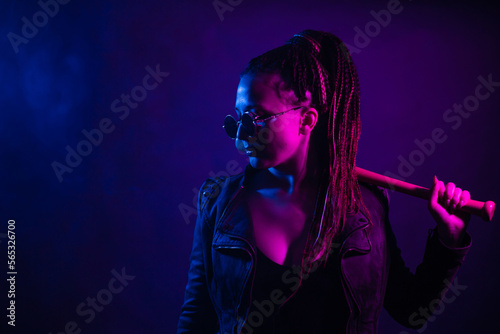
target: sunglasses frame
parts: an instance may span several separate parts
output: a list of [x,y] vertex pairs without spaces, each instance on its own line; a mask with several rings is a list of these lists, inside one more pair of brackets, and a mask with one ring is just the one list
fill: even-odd
[[[300,109],[301,108],[306,108],[306,106],[298,106],[300,107],[295,107],[291,109],[269,116],[263,118],[258,116],[253,117],[249,112],[244,112],[240,120],[236,120],[233,116],[229,115],[225,116],[223,127],[230,138],[234,140],[236,139],[238,131],[240,124],[242,125],[244,129],[250,137],[254,135],[256,131],[256,126],[263,126],[267,121],[271,120],[291,111]],[[229,132],[227,124],[228,120],[235,123],[232,124],[236,125],[236,132],[233,137]],[[249,123],[251,120],[251,126]]]

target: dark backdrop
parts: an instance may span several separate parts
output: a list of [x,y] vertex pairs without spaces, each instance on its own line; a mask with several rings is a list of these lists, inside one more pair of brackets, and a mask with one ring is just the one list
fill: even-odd
[[[499,123],[500,84],[477,88],[485,80],[500,82],[499,20],[496,8],[474,1],[276,1],[226,0],[214,1],[62,1],[1,1],[0,95],[1,181],[0,260],[2,327],[7,323],[7,238],[8,220],[15,220],[16,272],[16,333],[174,333],[182,302],[195,217],[192,197],[207,176],[238,172],[247,164],[221,129],[223,117],[233,109],[238,75],[250,58],[282,44],[296,32],[309,28],[333,32],[350,45],[361,81],[363,131],[358,156],[359,166],[428,187],[434,175],[470,190],[475,199],[499,201]],[[457,277],[459,288],[447,295],[453,302],[442,304],[425,329],[425,333],[486,333],[498,327],[499,272],[498,223],[485,223],[475,216],[469,226],[474,245]],[[434,225],[422,200],[391,192],[391,220],[406,262],[413,271],[422,257],[427,230]],[[402,334],[406,331],[385,313],[381,314],[380,332]],[[447,110],[465,104],[463,115]]]

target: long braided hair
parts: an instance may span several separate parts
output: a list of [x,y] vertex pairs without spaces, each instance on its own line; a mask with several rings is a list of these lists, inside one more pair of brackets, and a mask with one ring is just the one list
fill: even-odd
[[318,121],[311,135],[311,143],[319,154],[319,170],[321,177],[320,199],[326,199],[326,201],[318,201],[302,263],[302,273],[309,271],[314,262],[325,262],[343,228],[347,214],[360,208],[366,210],[362,200],[359,185],[354,171],[358,142],[361,128],[360,113],[360,90],[357,72],[349,52],[341,40],[333,34],[314,30],[307,30],[295,35],[284,45],[271,50],[251,60],[239,77],[252,73],[279,73],[287,88],[292,90],[300,103],[306,101],[306,92],[310,92],[311,103],[318,111]]

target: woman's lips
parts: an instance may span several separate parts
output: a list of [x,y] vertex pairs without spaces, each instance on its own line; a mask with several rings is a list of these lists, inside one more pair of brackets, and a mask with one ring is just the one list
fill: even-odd
[[247,147],[246,149],[245,147],[245,152],[247,156],[251,157],[255,157],[256,156],[256,152],[255,148],[251,147]]

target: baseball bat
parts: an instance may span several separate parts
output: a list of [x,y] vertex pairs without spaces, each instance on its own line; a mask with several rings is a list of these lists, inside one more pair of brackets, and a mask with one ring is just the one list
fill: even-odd
[[[399,180],[363,169],[359,167],[354,167],[359,181],[379,186],[390,189],[416,197],[428,200],[431,194],[430,189]],[[495,203],[492,201],[483,202],[470,199],[468,203],[458,210],[464,211],[474,215],[480,216],[485,221],[491,221],[493,217],[495,209]]]

